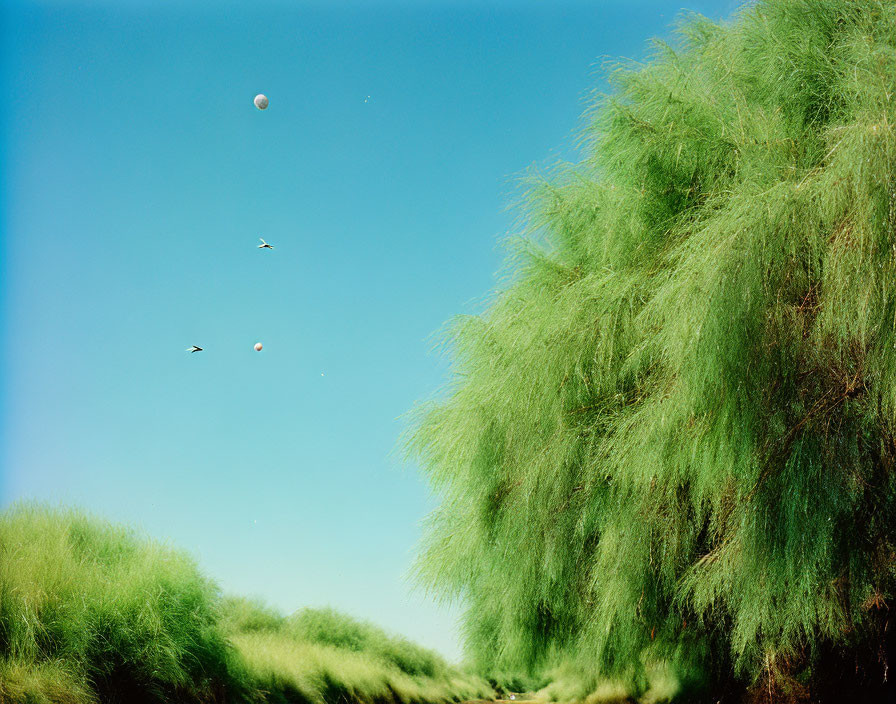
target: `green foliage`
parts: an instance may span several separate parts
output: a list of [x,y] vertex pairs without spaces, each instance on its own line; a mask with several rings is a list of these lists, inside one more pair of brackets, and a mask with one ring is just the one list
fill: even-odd
[[341,648],[299,638],[287,631],[259,631],[234,635],[233,642],[249,667],[252,679],[266,694],[266,701],[305,704],[324,704],[328,702],[358,702],[365,704],[392,702],[399,704],[459,701],[492,697],[493,693],[486,683],[477,677],[463,674],[446,666],[444,675],[432,677],[409,674],[370,652]]
[[222,619],[227,633],[250,668],[252,679],[268,694],[268,700],[317,704],[330,701],[387,702],[442,702],[491,697],[493,692],[482,679],[453,669],[438,655],[399,637],[390,635],[373,624],[359,621],[331,609],[305,609],[285,618],[276,614],[262,604],[242,599],[230,599],[225,603]]
[[135,535],[132,531],[100,522],[76,511],[48,511],[34,506],[19,506],[0,514],[0,690],[28,692],[33,701],[75,702],[123,698],[136,702],[198,699],[212,691],[239,690],[239,667],[232,660],[231,649],[216,625],[217,588],[200,574],[190,557]]
[[290,617],[286,629],[293,637],[313,643],[318,643],[358,652],[365,652],[399,669],[407,674],[434,677],[447,675],[447,664],[435,653],[425,649],[403,638],[391,636],[372,624],[360,622],[331,609],[305,609]]
[[226,634],[250,633],[261,631],[279,631],[287,619],[276,611],[257,599],[251,599],[242,597],[228,596],[223,599],[219,608],[220,616],[219,623]]
[[71,510],[54,510],[21,504],[0,514],[0,704],[97,704],[101,702],[231,702],[321,704],[352,701],[368,704],[437,704],[492,695],[490,688],[481,678],[459,672],[430,651],[330,610],[307,610],[286,618],[257,600],[220,596],[217,587],[203,576],[189,557],[130,531]]
[[[457,319],[449,331],[457,372],[446,393],[416,410],[408,443],[442,500],[430,520],[418,567],[422,583],[446,597],[465,601],[467,645],[483,673],[521,672],[537,678],[556,663],[576,663],[584,679],[597,673],[643,693],[649,664],[668,660],[686,683],[737,676],[778,686],[834,653],[880,650],[884,607],[894,596],[896,413],[896,4],[871,0],[765,0],[748,6],[728,25],[690,16],[680,26],[678,47],[656,42],[650,62],[614,67],[614,95],[594,100],[584,137],[587,157],[530,184],[524,228],[509,258],[510,282],[482,315]],[[880,677],[875,656],[858,663],[867,677]]]

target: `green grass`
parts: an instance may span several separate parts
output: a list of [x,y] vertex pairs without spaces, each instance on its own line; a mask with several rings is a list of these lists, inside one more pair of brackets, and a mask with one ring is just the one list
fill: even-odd
[[108,699],[117,697],[134,701],[198,700],[210,692],[241,689],[233,651],[217,625],[218,589],[200,573],[191,558],[120,527],[112,526],[74,511],[53,511],[23,505],[0,514],[0,654],[5,672],[19,673],[12,677],[4,676],[1,688],[8,682],[40,682],[38,690],[48,692],[68,688]]
[[403,638],[391,635],[374,625],[354,619],[331,609],[306,609],[287,617],[280,616],[260,603],[239,599],[231,599],[226,602],[222,621],[228,634],[248,665],[253,680],[261,684],[273,701],[323,703],[345,696],[350,700],[368,703],[392,701],[407,703],[442,702],[493,697],[494,692],[482,679],[449,666],[440,656]]
[[256,601],[222,597],[217,586],[203,575],[189,556],[129,530],[72,510],[19,505],[0,514],[0,702],[45,704],[188,702],[298,702],[304,704],[339,702],[437,704],[493,694],[484,680],[459,672],[436,654],[374,627],[330,610],[308,610],[286,617]]
[[299,640],[285,633],[255,632],[234,636],[233,641],[249,667],[253,680],[269,694],[269,701],[321,704],[334,701],[353,701],[371,704],[378,702],[394,702],[413,703],[458,701],[470,699],[491,698],[492,694],[487,685],[477,678],[457,673],[436,678],[414,676],[386,663],[375,655]]
[[372,624],[358,622],[330,609],[306,609],[289,618],[285,628],[293,638],[309,642],[368,654],[411,676],[442,678],[448,674],[446,664],[438,655],[402,638],[390,636]]

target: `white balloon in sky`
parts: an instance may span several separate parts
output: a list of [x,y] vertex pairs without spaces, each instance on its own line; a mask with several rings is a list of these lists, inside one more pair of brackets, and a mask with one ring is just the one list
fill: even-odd
[[268,98],[263,94],[258,94],[254,99],[254,103],[256,107],[260,110],[265,110],[268,106]]
[[262,343],[258,342],[254,345],[255,352],[256,351],[261,351],[263,347]]

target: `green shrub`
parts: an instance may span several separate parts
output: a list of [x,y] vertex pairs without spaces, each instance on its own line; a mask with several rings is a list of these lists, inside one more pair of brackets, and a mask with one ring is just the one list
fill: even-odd
[[237,634],[264,631],[276,632],[280,630],[286,622],[286,618],[259,600],[232,596],[228,596],[222,600],[219,608],[220,616],[219,622],[222,629],[228,636]]
[[201,574],[191,558],[128,530],[71,510],[19,505],[0,514],[0,704],[74,704],[175,702],[206,704],[285,702],[304,704],[436,704],[492,694],[485,681],[450,667],[436,654],[331,610],[307,610],[286,618],[258,600],[221,596],[216,586]]
[[734,685],[794,698],[806,681],[808,696],[855,697],[885,685],[888,657],[896,653],[886,613],[896,594],[896,89],[896,3],[874,0],[764,0],[746,5],[733,22],[719,24],[695,15],[682,22],[675,47],[656,41],[650,61],[620,65],[612,74],[616,94],[595,100],[584,135],[586,158],[531,183],[524,230],[510,254],[508,283],[481,315],[459,318],[450,330],[457,372],[446,393],[416,410],[409,445],[440,497],[417,568],[427,587],[466,604],[466,643],[482,673],[514,672],[537,677],[558,661],[575,662],[582,677],[620,679],[642,692],[650,663],[666,660],[691,683],[707,680],[723,690]]
[[135,701],[165,701],[175,696],[192,696],[236,686],[231,676],[231,650],[216,624],[217,587],[203,577],[190,557],[136,535],[133,531],[109,525],[73,510],[48,511],[34,506],[20,505],[0,514],[0,656],[7,670],[33,665],[36,672],[50,672],[61,663],[72,688],[106,697],[125,692]]
[[494,692],[481,678],[457,671],[442,662],[438,663],[439,674],[430,676],[417,672],[408,672],[407,664],[399,665],[393,655],[384,655],[381,645],[371,644],[371,638],[391,640],[377,628],[329,610],[306,610],[284,628],[249,630],[233,636],[233,640],[249,669],[253,680],[274,701],[320,704],[337,701],[353,701],[368,704],[392,702],[400,704],[458,701],[477,698],[491,698]]
[[372,624],[358,621],[331,609],[305,609],[288,618],[286,630],[298,639],[358,652],[365,652],[397,667],[407,674],[430,677],[443,676],[447,671],[446,663],[436,654],[400,637],[392,636]]

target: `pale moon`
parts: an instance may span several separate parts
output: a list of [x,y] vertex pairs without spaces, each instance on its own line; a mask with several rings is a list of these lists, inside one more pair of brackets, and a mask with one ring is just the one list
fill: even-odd
[[254,345],[255,352],[256,351],[261,351],[263,347],[262,343],[258,342]]
[[263,94],[258,94],[254,99],[254,103],[256,107],[260,110],[265,110],[268,106],[268,98]]

